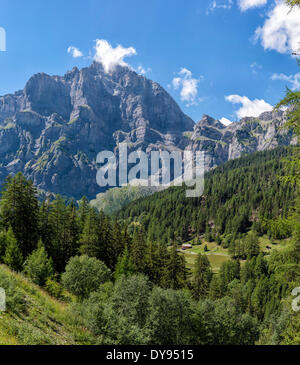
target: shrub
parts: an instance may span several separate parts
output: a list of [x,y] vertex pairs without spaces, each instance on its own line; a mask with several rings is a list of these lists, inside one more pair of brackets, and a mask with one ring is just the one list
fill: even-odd
[[102,284],[110,280],[111,278],[111,272],[103,262],[95,258],[90,257],[86,255],[72,257],[66,267],[66,271],[62,274],[62,283],[65,288],[73,294],[77,296],[81,299],[88,298],[91,292],[96,291],[100,286]]
[[11,312],[18,313],[22,312],[26,309],[25,297],[23,293],[19,288],[15,279],[0,269],[0,287],[4,289],[6,294],[6,310]]
[[63,295],[63,289],[61,285],[57,282],[49,278],[48,278],[46,282],[45,288],[50,295],[58,299],[62,299]]

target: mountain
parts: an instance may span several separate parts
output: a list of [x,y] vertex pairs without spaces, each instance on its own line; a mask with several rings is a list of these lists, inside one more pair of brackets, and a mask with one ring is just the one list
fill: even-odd
[[264,113],[258,118],[244,118],[239,122],[226,126],[206,115],[196,124],[182,112],[170,95],[158,84],[138,74],[129,68],[119,66],[111,73],[105,73],[101,64],[94,62],[91,66],[80,70],[75,67],[63,76],[50,76],[41,72],[31,77],[22,91],[0,97],[0,185],[4,182],[6,175],[22,171],[41,190],[79,198],[84,195],[91,198],[104,191],[96,184],[96,155],[103,150],[115,150],[119,142],[127,141],[130,150],[142,149],[148,152],[159,149],[173,150],[198,149],[207,151],[206,168],[209,169],[244,153],[273,148],[279,145],[288,145],[296,142],[291,133],[280,129],[286,119],[286,114],[282,112]]

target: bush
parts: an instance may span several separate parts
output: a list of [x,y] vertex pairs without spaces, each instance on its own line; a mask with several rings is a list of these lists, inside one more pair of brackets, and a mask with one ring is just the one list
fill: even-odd
[[100,286],[102,284],[110,280],[111,278],[111,272],[103,262],[95,258],[90,257],[86,255],[72,257],[67,265],[65,273],[63,273],[62,278],[62,283],[65,288],[73,294],[77,296],[81,299],[88,298],[91,292],[96,291]]
[[48,278],[46,282],[45,288],[48,293],[52,296],[58,299],[62,299],[63,297],[63,289],[61,285],[57,282],[49,278]]
[[2,272],[0,267],[0,287],[4,289],[5,290],[6,298],[6,310],[11,312],[18,313],[22,312],[26,309],[25,297],[23,293],[19,288],[15,279],[3,271]]
[[24,271],[27,276],[37,285],[44,286],[48,278],[50,278],[54,275],[53,263],[51,258],[49,259],[45,250],[40,241],[39,248],[32,253],[27,259],[25,263]]

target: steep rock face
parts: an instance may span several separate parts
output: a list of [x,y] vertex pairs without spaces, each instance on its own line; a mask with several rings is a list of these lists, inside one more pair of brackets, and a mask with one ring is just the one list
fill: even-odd
[[32,76],[23,90],[14,94],[0,97],[0,184],[8,173],[13,173],[22,170],[39,188],[79,198],[84,194],[91,197],[102,191],[96,183],[96,157],[98,152],[105,150],[114,150],[119,142],[128,141],[131,149],[140,148],[146,149],[152,144],[176,144],[183,139],[182,131],[193,129],[194,122],[182,112],[177,104],[161,86],[125,67],[117,67],[112,74],[106,74],[100,64],[94,62],[90,67],[79,70],[75,68],[62,77],[58,76],[51,76],[41,73]]
[[237,158],[244,154],[262,150],[271,149],[279,145],[290,145],[298,143],[292,132],[283,128],[286,121],[286,113],[279,111],[262,113],[258,118],[250,117],[243,118],[240,122],[231,124],[227,127],[218,121],[211,118],[205,115],[195,126],[193,134],[190,137],[190,145],[193,150],[201,150],[206,151],[206,159],[205,163],[207,169],[214,167],[231,159]]
[[119,142],[127,142],[129,150],[142,149],[148,152],[155,150],[206,150],[206,170],[244,153],[273,148],[280,144],[288,145],[296,142],[291,133],[280,128],[287,118],[283,112],[264,113],[258,118],[246,118],[227,127],[218,121],[206,115],[196,124],[180,110],[179,106],[161,86],[125,67],[118,67],[110,74],[105,73],[101,65],[94,62],[90,67],[79,69],[75,68],[62,77],[58,76],[51,76],[41,73],[32,76],[22,91],[0,97],[0,183],[2,184],[7,174],[22,171],[41,189],[55,193],[79,198],[83,195],[93,198],[103,190],[96,183],[96,157],[99,152],[105,150],[115,151]]

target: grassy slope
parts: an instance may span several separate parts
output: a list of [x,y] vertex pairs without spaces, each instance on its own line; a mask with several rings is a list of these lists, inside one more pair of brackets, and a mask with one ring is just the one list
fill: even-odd
[[23,295],[25,300],[25,310],[16,310],[14,314],[9,308],[6,312],[0,312],[0,345],[26,345],[43,344],[47,345],[54,344],[70,345],[75,344],[88,344],[92,343],[90,334],[83,328],[78,327],[71,322],[67,312],[68,304],[59,301],[53,298],[46,292],[32,283],[22,275],[13,272],[4,265],[0,265],[0,274],[10,279],[15,279],[18,288]]
[[[189,268],[193,268],[198,253],[207,254],[213,270],[214,272],[218,272],[222,263],[228,261],[230,258],[228,250],[219,245],[215,242],[208,242],[202,239],[202,245],[193,245],[193,248],[183,251],[186,259],[187,265]],[[283,240],[274,240],[271,242],[266,235],[259,238],[260,244],[260,248],[262,252],[266,253],[267,257],[274,249],[279,250],[286,248],[290,241],[289,239]],[[206,244],[209,250],[207,253],[203,251]],[[267,249],[267,246],[271,247],[271,250]],[[188,243],[194,243],[192,241]]]

